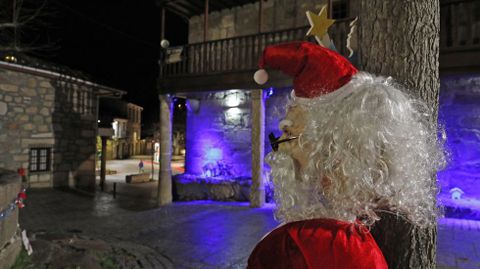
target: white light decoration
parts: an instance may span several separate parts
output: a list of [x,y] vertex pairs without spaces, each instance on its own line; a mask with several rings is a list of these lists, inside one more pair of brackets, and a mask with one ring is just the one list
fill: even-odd
[[225,118],[227,125],[235,126],[239,126],[243,125],[242,122],[242,110],[236,107],[232,108],[229,108],[225,113]]
[[235,118],[233,117],[237,117],[241,114],[242,110],[236,107],[235,107],[233,108],[228,109],[226,113],[229,116],[227,117]]
[[168,40],[164,39],[162,40],[161,40],[160,44],[163,49],[167,49],[168,48],[170,44]]
[[451,195],[451,199],[454,200],[458,200],[462,199],[462,195],[464,194],[464,191],[461,189],[457,187],[456,187],[454,188],[453,188],[449,191]]
[[157,141],[154,145],[154,162],[158,162],[157,163],[159,162],[160,152],[160,145]]
[[114,121],[112,124],[112,126],[114,130],[114,136],[115,138],[119,137],[119,130],[118,121]]
[[231,107],[236,107],[240,105],[240,99],[239,92],[235,91],[233,91],[227,95],[225,99],[225,102],[226,106]]
[[268,81],[269,77],[267,71],[264,69],[258,69],[254,74],[254,80],[257,84],[262,85],[266,83]]
[[14,56],[9,55],[5,56],[5,61],[10,62],[16,63],[17,62],[17,58]]

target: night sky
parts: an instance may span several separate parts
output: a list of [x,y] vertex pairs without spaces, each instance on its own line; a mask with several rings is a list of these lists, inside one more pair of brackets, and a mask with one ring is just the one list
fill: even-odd
[[[96,82],[128,92],[124,99],[144,107],[143,120],[145,127],[158,120],[158,98],[156,92],[156,79],[158,75],[158,59],[161,30],[161,9],[155,5],[155,0],[142,1],[124,0],[86,0],[82,1],[64,0],[48,0],[48,9],[52,14],[44,19],[49,25],[45,32],[58,48],[41,56],[47,60],[58,63],[83,72],[91,77]],[[187,43],[188,27],[187,22],[167,11],[166,18],[166,37],[172,45],[179,45]]]

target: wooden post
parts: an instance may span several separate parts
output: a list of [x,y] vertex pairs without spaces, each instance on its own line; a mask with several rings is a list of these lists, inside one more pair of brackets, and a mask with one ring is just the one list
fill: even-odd
[[252,183],[250,195],[250,207],[262,207],[265,202],[265,193],[263,173],[264,161],[265,117],[265,104],[263,90],[261,89],[252,90],[252,144]]
[[263,19],[263,0],[261,0],[259,1],[259,5],[258,22],[258,33],[261,33],[262,29]]
[[152,180],[156,179],[155,178],[154,165],[155,158],[154,157],[155,152],[154,148],[155,144],[155,140],[152,140],[151,147],[151,156],[152,166],[151,164],[152,170]]
[[327,13],[327,17],[330,19],[332,19],[333,15],[333,2],[332,0],[328,0],[328,4],[327,11],[328,11]]
[[161,12],[161,36],[160,40],[162,41],[165,37],[165,9],[166,8],[162,7]]
[[172,202],[172,181],[171,172],[172,138],[172,104],[170,96],[161,94],[159,97],[160,103],[160,167],[159,171],[158,194],[158,206],[168,204]]
[[207,41],[208,25],[208,21],[209,5],[209,0],[205,0],[205,4],[204,21],[204,37],[203,41],[205,42]]
[[107,138],[109,138],[105,136],[101,136],[101,162],[100,181],[100,185],[101,191],[104,191],[104,187],[106,178],[106,156]]
[[[159,78],[160,80],[163,76],[164,72],[164,63],[166,55],[165,50],[160,43],[159,62]],[[160,42],[164,40],[165,38],[165,13],[166,15],[165,9],[166,8],[162,7],[161,14],[161,35]]]

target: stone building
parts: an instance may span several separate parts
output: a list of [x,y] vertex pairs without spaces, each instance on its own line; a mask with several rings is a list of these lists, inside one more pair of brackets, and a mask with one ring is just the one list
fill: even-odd
[[[329,33],[340,53],[346,56],[345,45],[346,36],[350,29],[348,25],[356,15],[355,1],[339,0],[320,1],[308,0],[231,1],[230,5],[218,1],[210,0],[208,10],[202,5],[181,6],[169,1],[159,1],[163,8],[187,19],[189,23],[189,44],[165,51],[165,60],[161,67],[159,88],[162,118],[163,135],[168,138],[169,128],[167,124],[171,113],[169,97],[173,95],[186,97],[191,108],[187,116],[187,141],[186,172],[199,175],[204,174],[206,169],[219,169],[209,164],[221,161],[231,165],[240,175],[252,177],[253,185],[252,192],[258,197],[251,203],[257,206],[267,168],[262,163],[264,154],[269,151],[265,137],[277,125],[273,120],[283,113],[275,113],[275,107],[281,108],[286,101],[292,82],[278,73],[270,72],[269,88],[259,89],[252,79],[252,75],[257,68],[257,60],[264,47],[271,44],[295,40],[304,40],[309,26],[305,14],[306,9],[317,13],[320,6],[328,2],[330,6],[330,15],[338,21],[330,28]],[[438,176],[442,191],[440,197],[449,197],[449,190],[458,187],[465,192],[461,202],[480,205],[480,151],[480,133],[478,108],[480,88],[480,2],[471,0],[449,1],[440,0],[440,73],[441,81],[439,123],[444,126],[448,138],[447,145],[451,153],[450,166]],[[168,168],[163,173],[166,182],[168,178]],[[169,147],[168,141],[164,141],[164,149]]]
[[[172,96],[187,98],[186,147],[185,174],[189,177],[211,178],[225,181],[219,185],[225,186],[227,182],[233,182],[231,186],[220,199],[227,200],[237,196],[235,181],[248,179],[251,183],[250,200],[252,206],[261,206],[265,199],[264,181],[268,174],[268,168],[263,164],[264,155],[270,151],[270,146],[266,138],[271,131],[278,131],[278,119],[291,91],[291,80],[277,71],[270,74],[269,88],[260,90],[251,77],[257,68],[257,61],[265,46],[284,41],[305,40],[305,35],[309,27],[305,14],[307,10],[318,11],[324,1],[299,0],[295,1],[271,0],[265,2],[240,0],[226,2],[211,0],[209,4],[208,16],[205,21],[204,10],[193,4],[186,9],[171,1],[157,1],[164,8],[189,20],[189,45],[167,49],[160,73],[161,77],[159,85],[161,109],[161,156],[160,165],[159,204],[171,201],[170,170],[171,127]],[[346,39],[348,32],[350,19],[341,19],[334,27],[333,38],[339,42]],[[219,198],[218,192],[211,195]],[[341,9],[338,4],[334,10]],[[340,4],[345,1],[333,1]],[[342,13],[345,18],[348,13]]]
[[87,190],[93,190],[95,186],[95,165],[98,100],[104,97],[121,97],[125,92],[97,84],[87,80],[57,72],[10,63],[0,62],[0,147],[2,151],[0,158],[0,168],[16,171],[20,167],[26,168],[29,187],[72,187]]
[[[124,159],[134,155],[145,154],[144,142],[141,138],[141,114],[143,107],[121,100],[104,99],[100,103],[100,110],[99,115],[100,121],[99,126],[110,128],[113,128],[114,134],[107,142],[107,159]],[[97,143],[97,148],[100,148],[98,142]]]
[[[261,32],[272,32],[281,30],[305,27],[308,23],[305,14],[307,10],[318,12],[322,6],[331,2],[332,10],[332,16],[337,19],[348,18],[352,11],[353,7],[348,0],[335,0],[331,1],[325,0],[269,0],[262,3],[262,22],[260,31],[259,30],[259,17],[258,15],[260,6],[259,1],[243,1],[249,3],[231,8],[214,11],[208,14],[208,28],[206,41],[224,39],[257,34]],[[189,19],[189,43],[191,44],[204,42],[203,37],[203,30],[204,14],[193,16]]]
[[144,153],[140,150],[142,149],[140,142],[141,138],[141,114],[143,107],[136,105],[132,103],[128,103],[127,106],[128,115],[127,130],[127,136],[129,140],[130,147],[130,151],[132,155],[138,155]]

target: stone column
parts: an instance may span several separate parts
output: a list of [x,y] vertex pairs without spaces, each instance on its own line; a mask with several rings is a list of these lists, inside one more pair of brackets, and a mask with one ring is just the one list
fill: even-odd
[[159,95],[160,105],[160,169],[159,173],[158,194],[158,205],[164,205],[172,202],[172,187],[171,166],[172,144],[172,112],[173,112],[171,99],[169,95]]
[[265,107],[264,94],[262,89],[252,90],[251,98],[252,100],[252,163],[252,183],[250,195],[250,207],[260,207],[264,205],[265,201],[265,192],[263,174],[264,160],[265,116]]

